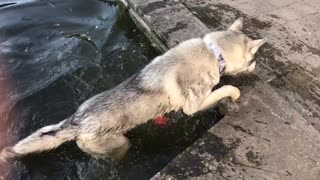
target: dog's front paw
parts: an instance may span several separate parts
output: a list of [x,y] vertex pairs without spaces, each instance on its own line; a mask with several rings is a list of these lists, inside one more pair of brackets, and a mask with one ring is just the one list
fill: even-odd
[[239,109],[238,105],[234,102],[233,102],[228,98],[224,98],[226,99],[223,99],[219,105],[219,112],[224,115],[226,115],[230,113],[231,112],[237,112]]
[[239,89],[236,87],[231,86],[233,87],[232,91],[230,95],[232,101],[234,102],[239,99],[241,94]]

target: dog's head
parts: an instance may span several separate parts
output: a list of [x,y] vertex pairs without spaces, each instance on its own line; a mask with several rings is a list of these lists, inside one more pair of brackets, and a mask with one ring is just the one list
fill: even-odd
[[228,30],[224,31],[213,32],[206,35],[204,39],[207,43],[212,42],[215,44],[220,51],[225,61],[226,66],[225,67],[224,74],[229,75],[235,75],[241,73],[251,72],[255,69],[256,63],[254,56],[258,50],[267,40],[267,38],[261,39],[253,40],[243,33],[241,31],[243,27],[244,18],[239,18],[232,24]]

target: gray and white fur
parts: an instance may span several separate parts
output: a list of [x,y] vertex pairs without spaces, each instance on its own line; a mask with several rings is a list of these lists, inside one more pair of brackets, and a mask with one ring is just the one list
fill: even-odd
[[230,85],[226,85],[216,90],[212,91],[213,87],[218,84],[220,79],[219,66],[217,58],[208,46],[208,43],[214,43],[220,51],[226,64],[223,74],[230,75],[253,71],[255,67],[256,63],[253,58],[259,47],[265,43],[266,39],[253,40],[241,32],[243,24],[243,18],[239,18],[231,26],[228,30],[209,33],[203,38],[196,38],[185,41],[168,51],[162,55],[157,57],[139,72],[112,89],[101,93],[85,101],[72,116],[62,121],[58,124],[46,126],[38,130],[34,133],[18,142],[13,146],[4,148],[0,154],[0,158],[4,161],[14,158],[53,149],[65,142],[75,140],[80,149],[93,155],[97,155],[110,156],[114,158],[121,158],[129,147],[129,140],[123,135],[129,130],[156,117],[171,111],[181,110],[188,115],[208,109],[224,98],[229,97],[234,101],[238,99],[240,95],[239,89]]

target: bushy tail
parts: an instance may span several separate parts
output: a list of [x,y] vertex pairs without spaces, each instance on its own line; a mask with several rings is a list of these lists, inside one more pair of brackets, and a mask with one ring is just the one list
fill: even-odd
[[65,120],[57,124],[46,126],[38,130],[34,133],[27,137],[19,141],[18,143],[11,147],[6,147],[1,151],[0,156],[0,160],[5,161],[15,158],[27,155],[28,154],[40,152],[50,150],[55,148],[67,141],[69,141],[75,139],[76,135],[76,129],[65,125],[66,120]]

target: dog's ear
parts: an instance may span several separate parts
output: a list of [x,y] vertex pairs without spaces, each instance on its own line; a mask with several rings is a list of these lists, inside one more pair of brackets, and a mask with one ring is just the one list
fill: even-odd
[[254,40],[253,40],[250,42],[249,43],[250,52],[251,54],[255,54],[258,50],[267,40],[267,38],[262,39]]
[[237,19],[229,28],[229,30],[234,31],[241,31],[243,29],[244,19],[245,18],[241,17]]

